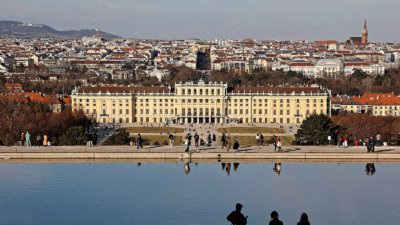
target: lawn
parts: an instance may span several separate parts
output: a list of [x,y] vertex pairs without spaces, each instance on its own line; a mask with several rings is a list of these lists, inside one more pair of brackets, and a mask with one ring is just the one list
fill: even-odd
[[[236,136],[236,137],[238,140],[240,146],[242,146],[242,147],[251,145],[252,146],[256,146],[256,141],[255,136]],[[278,136],[281,138],[283,147],[284,146],[291,146],[292,144],[293,138],[289,136]],[[273,136],[264,136],[264,141],[268,140]],[[233,142],[234,136],[230,136],[230,139],[233,144]]]
[[[161,145],[166,139],[169,147],[169,139],[168,135],[142,135],[142,142],[143,146],[147,145],[154,146],[154,143],[157,142]],[[182,136],[174,136],[174,146],[179,146],[182,140]],[[129,136],[132,138],[133,137],[136,141],[137,135],[133,136]]]
[[127,127],[125,128],[120,128],[120,130],[122,130],[126,131],[130,133],[161,133],[159,132],[166,133],[170,132],[173,133],[183,133],[185,129],[181,128],[165,127]]
[[232,133],[270,133],[268,132],[275,133],[284,133],[286,132],[282,129],[278,128],[260,127],[229,127],[227,128],[219,128],[217,131],[221,133],[228,133],[229,131]]

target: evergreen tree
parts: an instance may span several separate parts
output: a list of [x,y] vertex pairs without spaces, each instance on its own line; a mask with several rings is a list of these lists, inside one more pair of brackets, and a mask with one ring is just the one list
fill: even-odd
[[84,127],[80,126],[76,126],[69,128],[69,129],[60,139],[60,145],[80,145],[84,142],[82,141],[88,141],[88,139]]
[[316,144],[328,144],[328,136],[332,136],[332,141],[340,131],[342,135],[346,128],[335,124],[329,117],[323,114],[317,115],[318,114],[313,114],[304,120],[300,128],[295,135],[295,141],[307,140]]

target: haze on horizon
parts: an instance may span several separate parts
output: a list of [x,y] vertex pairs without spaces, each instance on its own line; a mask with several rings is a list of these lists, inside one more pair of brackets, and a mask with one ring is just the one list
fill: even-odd
[[13,20],[28,23],[46,24],[57,30],[100,29],[107,32],[127,38],[176,39],[194,38],[219,39],[241,39],[250,38],[258,40],[330,40],[345,41],[350,37],[361,37],[361,33],[366,17],[370,41],[394,42],[399,41],[400,34],[398,14],[400,7],[400,1],[390,0],[381,1],[365,0],[355,0],[351,1],[339,0],[330,1],[324,0],[283,0],[279,1],[263,0],[221,0],[217,1],[209,0],[198,1],[188,0],[73,0],[66,2],[61,2],[50,0],[0,0],[1,9],[0,14],[0,20]]

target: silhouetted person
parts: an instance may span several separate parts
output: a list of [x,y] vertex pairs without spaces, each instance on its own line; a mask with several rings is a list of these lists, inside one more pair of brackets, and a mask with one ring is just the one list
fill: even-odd
[[371,135],[371,143],[370,144],[371,148],[371,152],[374,152],[375,150],[375,141],[373,137]]
[[226,166],[226,163],[221,163],[222,168],[222,172],[225,168]]
[[297,225],[310,225],[309,221],[308,220],[308,215],[305,213],[304,213],[301,215],[300,222],[297,223]]
[[275,211],[274,210],[271,214],[271,219],[272,219],[269,224],[270,225],[283,225],[283,224],[279,219],[279,214]]
[[234,171],[237,171],[238,167],[240,163],[233,163],[234,167]]
[[195,147],[197,148],[199,144],[199,134],[198,136],[197,131],[194,136],[195,143]]
[[142,142],[142,138],[139,132],[138,135],[136,142],[137,148],[138,150],[140,146],[142,149],[143,147]]
[[233,149],[234,151],[238,151],[239,147],[240,146],[238,141],[236,140],[234,140]]
[[234,225],[245,225],[247,224],[247,220],[248,216],[244,217],[244,216],[241,212],[241,211],[243,207],[244,206],[239,203],[236,206],[236,210],[232,212],[228,215],[227,220],[233,224]]
[[371,150],[371,142],[370,138],[367,138],[366,142],[367,152],[370,152]]

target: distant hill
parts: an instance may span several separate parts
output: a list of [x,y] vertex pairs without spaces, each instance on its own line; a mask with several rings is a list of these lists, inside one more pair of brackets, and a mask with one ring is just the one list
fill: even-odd
[[[33,25],[29,26],[20,26],[24,24],[16,21],[8,21],[0,20],[0,38],[19,38],[23,39],[40,38],[71,38],[80,39],[83,37],[89,37],[98,32],[94,29],[86,29],[77,31],[77,30],[58,31],[46,25],[41,26],[41,25],[37,26]],[[110,39],[121,38],[120,36],[112,35],[101,36],[106,39]],[[109,33],[99,30],[99,33],[104,34],[109,34]]]

